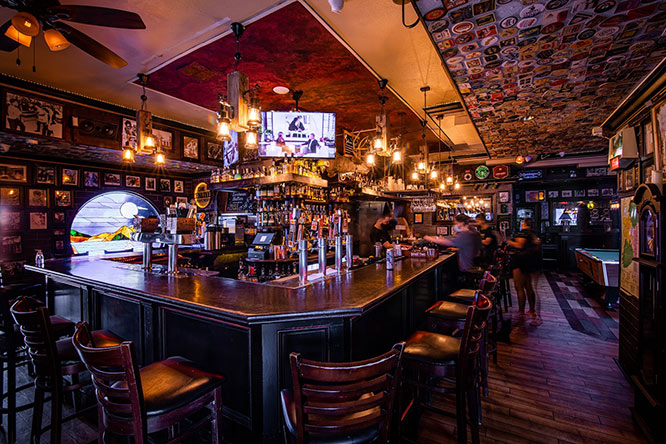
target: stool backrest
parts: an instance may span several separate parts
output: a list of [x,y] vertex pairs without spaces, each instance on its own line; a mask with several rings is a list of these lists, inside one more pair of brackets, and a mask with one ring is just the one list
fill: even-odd
[[102,410],[104,424],[108,430],[124,434],[133,434],[138,442],[144,442],[146,438],[146,417],[139,370],[137,364],[134,346],[131,341],[126,341],[117,346],[96,348],[87,323],[81,322],[77,327],[72,339],[73,344],[86,367],[91,374],[92,381],[95,388],[97,401]]
[[490,293],[494,290],[497,283],[497,279],[489,272],[485,272],[484,275],[484,279],[482,279],[479,285],[479,289],[486,294]]
[[399,381],[402,355],[405,343],[398,343],[388,352],[377,357],[362,361],[345,363],[332,363],[312,361],[304,359],[297,353],[290,354],[297,427],[297,440],[299,444],[307,442],[307,437],[311,434],[317,436],[342,436],[373,427],[379,427],[379,442],[388,442],[390,435],[390,426],[393,415],[393,407]]
[[26,297],[21,297],[11,306],[10,311],[15,321],[19,326],[36,372],[37,377],[60,377],[61,369],[56,344],[49,313],[47,308],[40,305],[36,300]]
[[464,329],[462,334],[458,360],[459,365],[456,368],[459,378],[473,378],[476,373],[475,368],[481,345],[480,342],[483,337],[490,311],[492,307],[491,301],[478,290],[475,296],[476,303],[468,307]]

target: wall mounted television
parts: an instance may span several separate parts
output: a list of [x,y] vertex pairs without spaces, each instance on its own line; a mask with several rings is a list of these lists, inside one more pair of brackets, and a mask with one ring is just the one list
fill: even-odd
[[319,112],[262,112],[261,136],[259,146],[259,156],[266,157],[283,157],[287,155],[296,157],[317,158],[334,158],[336,151],[335,146],[336,114]]

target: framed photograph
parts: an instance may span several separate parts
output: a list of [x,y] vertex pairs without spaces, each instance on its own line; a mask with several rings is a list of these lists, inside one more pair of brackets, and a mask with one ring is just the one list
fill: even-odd
[[120,186],[121,184],[121,175],[117,173],[104,173],[104,185],[107,186]]
[[20,231],[22,228],[22,221],[21,212],[13,211],[0,211],[0,229],[5,232]]
[[612,197],[614,194],[614,189],[612,188],[602,188],[601,191],[601,196],[606,197]]
[[65,230],[59,229],[57,230],[53,230],[53,235],[56,236],[64,236],[65,234]]
[[[121,141],[123,147],[129,145],[136,148],[138,139],[137,135],[136,122],[134,119],[123,118]],[[169,131],[157,129],[153,127],[152,133],[156,140],[157,146],[167,152],[172,151],[173,147],[172,139],[174,135]]]
[[20,188],[2,187],[4,188],[0,188],[0,205],[11,206],[21,206],[20,193]]
[[148,191],[156,191],[156,179],[154,178],[145,178],[145,190]]
[[587,196],[590,197],[598,197],[599,195],[599,189],[595,189],[597,188],[593,189],[588,189],[587,192]]
[[187,197],[183,196],[177,196],[176,199],[176,204],[179,205],[182,203],[183,203],[187,206],[189,203]]
[[173,133],[169,131],[165,130],[157,129],[154,126],[152,132],[154,137],[156,138],[157,146],[162,148],[166,152],[171,152],[173,149]]
[[71,186],[78,186],[79,169],[62,168],[61,184]]
[[423,213],[414,213],[414,224],[423,224]]
[[572,197],[572,190],[562,190],[561,195],[561,197],[565,198],[566,197]]
[[498,201],[501,203],[506,203],[510,202],[510,192],[506,191],[502,191],[498,192]]
[[128,175],[125,176],[126,187],[131,188],[140,188],[141,186],[141,181],[140,176]]
[[525,191],[525,202],[528,203],[534,203],[538,202],[542,200],[541,197],[544,193],[544,191],[535,190]]
[[16,182],[27,183],[27,167],[24,165],[0,164],[0,181],[5,182]]
[[652,121],[650,121],[643,125],[644,140],[645,146],[645,155],[649,155],[654,153],[654,139],[653,126]]
[[63,136],[63,106],[59,104],[35,98],[7,92],[5,99],[6,115],[5,122],[5,128],[11,131],[32,134],[61,139]]
[[448,234],[448,226],[437,226],[436,230],[436,234],[440,236],[447,236]]
[[654,148],[655,154],[656,169],[662,170],[666,169],[666,101],[653,108],[654,116],[656,119],[654,122],[654,126],[653,130],[655,135],[654,139],[656,143]]
[[55,240],[55,245],[54,243],[55,250],[64,250],[65,246],[64,245],[64,240]]
[[207,160],[222,161],[223,145],[220,143],[209,141],[207,143]]
[[181,180],[174,180],[174,192],[177,193],[184,193],[184,182]]
[[558,198],[559,196],[559,191],[557,190],[551,190],[546,194],[548,194],[548,198],[550,199],[554,198]]
[[16,235],[12,236],[2,236],[2,251],[8,254],[22,254],[21,237],[22,236]]
[[634,183],[634,170],[631,168],[625,171],[625,184],[624,188],[625,190],[629,190],[633,189]]
[[199,138],[197,137],[183,136],[183,157],[185,158],[199,160]]
[[167,208],[171,206],[175,202],[173,196],[164,196],[163,199],[164,208]]
[[35,207],[48,207],[48,190],[42,189],[28,189],[28,206]]
[[93,188],[99,188],[100,184],[99,176],[99,172],[91,171],[84,171],[83,176],[84,184],[83,182],[84,187]]
[[574,197],[585,197],[586,195],[586,190],[574,190]]
[[43,230],[47,229],[47,212],[30,212],[30,230]]
[[[53,221],[54,225],[59,226],[63,226],[65,223],[65,213],[63,212],[54,212],[53,217]],[[55,235],[55,230],[54,233]]]
[[161,178],[159,181],[159,191],[163,193],[166,193],[171,192],[171,183],[170,179],[165,179]]
[[71,206],[72,202],[72,196],[71,191],[67,190],[55,190],[55,196],[56,206],[61,207],[67,207]]
[[55,184],[55,167],[45,166],[36,166],[35,173],[35,184]]

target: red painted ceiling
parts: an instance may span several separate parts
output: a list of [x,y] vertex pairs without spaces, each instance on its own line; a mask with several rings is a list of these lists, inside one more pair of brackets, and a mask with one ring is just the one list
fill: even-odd
[[[242,59],[238,68],[249,77],[250,85],[258,84],[261,88],[258,97],[263,110],[289,110],[294,104],[291,94],[279,95],[272,92],[273,86],[282,85],[294,90],[305,91],[298,106],[305,111],[337,112],[337,129],[362,130],[374,128],[376,115],[380,112],[378,83],[373,75],[299,3],[294,2],[247,26],[241,40]],[[219,108],[217,100],[218,93],[226,94],[226,75],[234,70],[235,37],[230,34],[179,59],[151,74],[148,87],[214,111]],[[386,90],[385,95],[390,96],[386,106],[392,133],[400,132],[403,120],[405,137],[414,152],[421,142],[421,120],[391,93]],[[428,142],[436,142],[435,136],[429,133]],[[407,115],[400,117],[402,111]]]

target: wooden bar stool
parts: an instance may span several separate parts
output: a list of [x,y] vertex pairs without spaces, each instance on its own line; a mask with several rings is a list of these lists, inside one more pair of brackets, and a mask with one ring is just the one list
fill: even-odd
[[465,327],[460,338],[442,334],[423,331],[416,331],[406,342],[403,363],[403,383],[414,389],[414,399],[401,415],[405,422],[414,410],[429,409],[447,415],[448,413],[425,402],[422,392],[430,393],[454,393],[456,398],[456,413],[458,444],[467,443],[467,424],[471,428],[472,442],[476,444],[480,442],[479,431],[481,404],[479,393],[479,361],[481,350],[481,344],[490,310],[492,306],[490,300],[483,295],[479,295],[477,304],[468,306],[465,321]]
[[372,443],[389,443],[391,435],[391,424],[394,417],[393,406],[400,379],[400,366],[405,343],[398,343],[388,353],[363,361],[344,363],[330,363],[305,360],[297,353],[291,353],[290,357],[293,386],[293,394],[287,390],[281,391],[281,397],[286,441],[300,444],[309,443],[351,444]]
[[[129,341],[111,347],[101,347],[94,333],[90,333],[87,324],[83,322],[79,324],[71,342],[91,374],[96,393],[98,409],[98,443],[103,444],[106,432],[133,437],[136,444],[148,443],[148,434],[168,429],[171,443],[182,441],[207,422],[212,422],[212,443],[221,444],[223,440],[222,429],[222,376],[201,370],[190,361],[181,357],[171,357],[139,369],[133,343]],[[184,433],[174,438],[171,433],[174,426],[205,408],[210,409],[210,413],[198,421]]]
[[[62,419],[62,412],[63,394],[73,392],[91,383],[79,381],[79,374],[85,370],[83,363],[79,360],[70,338],[56,340],[60,335],[53,326],[47,308],[43,307],[33,299],[22,297],[13,304],[10,310],[15,321],[19,326],[35,371],[34,385],[35,389],[31,436],[31,440],[34,444],[39,442],[41,434],[50,429],[50,444],[57,444],[61,443],[61,433],[62,423],[79,416],[81,411]],[[102,346],[116,345],[122,342],[121,338],[109,331],[102,330],[93,332],[96,342]],[[41,429],[44,398],[46,392],[51,393],[51,422],[49,426]],[[72,380],[70,384],[63,385],[63,377],[69,375]],[[63,329],[66,323],[59,322],[59,329]]]

